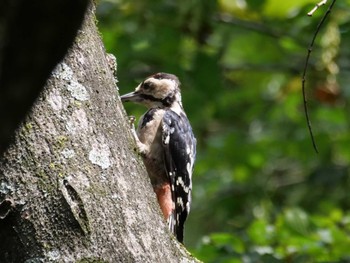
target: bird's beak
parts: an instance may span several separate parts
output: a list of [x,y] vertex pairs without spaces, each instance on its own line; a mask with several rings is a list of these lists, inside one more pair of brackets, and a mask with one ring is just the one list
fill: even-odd
[[135,102],[140,102],[142,98],[141,98],[139,93],[136,91],[132,92],[131,92],[121,96],[122,103],[123,102],[130,102],[128,101]]

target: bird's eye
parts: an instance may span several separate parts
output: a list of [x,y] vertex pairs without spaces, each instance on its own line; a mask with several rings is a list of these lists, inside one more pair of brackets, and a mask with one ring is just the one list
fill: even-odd
[[144,82],[142,86],[144,90],[148,90],[151,89],[152,86],[150,82]]

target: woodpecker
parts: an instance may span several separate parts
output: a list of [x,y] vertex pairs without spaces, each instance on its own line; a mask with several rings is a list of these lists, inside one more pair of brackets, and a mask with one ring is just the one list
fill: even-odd
[[190,211],[192,184],[192,176],[196,153],[196,141],[190,124],[182,105],[180,89],[180,81],[175,75],[166,73],[158,73],[148,77],[136,87],[135,91],[121,96],[121,101],[126,102],[130,101],[146,106],[148,109],[139,120],[137,132],[133,126],[131,130],[136,143],[137,148],[143,160],[163,215],[167,222],[170,230],[176,237],[179,242],[183,243],[183,234],[185,221]]

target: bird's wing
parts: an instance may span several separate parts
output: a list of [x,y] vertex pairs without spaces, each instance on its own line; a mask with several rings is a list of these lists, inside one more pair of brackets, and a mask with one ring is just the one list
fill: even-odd
[[176,236],[179,241],[183,243],[183,235],[184,223],[190,211],[192,183],[192,175],[196,152],[196,140],[193,134],[192,129],[185,114],[181,113],[180,115],[169,109],[164,115],[162,121],[162,138],[165,158],[164,156],[165,165],[171,186],[172,195],[172,199],[175,205],[175,209],[169,221],[169,228]]

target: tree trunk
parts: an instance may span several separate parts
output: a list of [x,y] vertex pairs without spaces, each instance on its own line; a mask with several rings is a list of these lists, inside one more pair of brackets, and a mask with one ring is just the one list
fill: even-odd
[[106,54],[95,25],[94,9],[91,5],[87,12],[84,24],[67,56],[55,69],[48,80],[46,86],[28,116],[17,131],[14,142],[6,152],[0,164],[0,262],[196,262],[168,231],[155,198],[149,179],[139,157],[134,152],[134,146],[125,112],[119,99],[110,59]]
[[0,3],[0,155],[5,151],[10,141],[15,130],[38,96],[51,72],[57,63],[62,60],[68,49],[73,42],[77,32],[84,18],[84,13],[90,0],[52,0],[48,1],[36,0],[1,0]]

